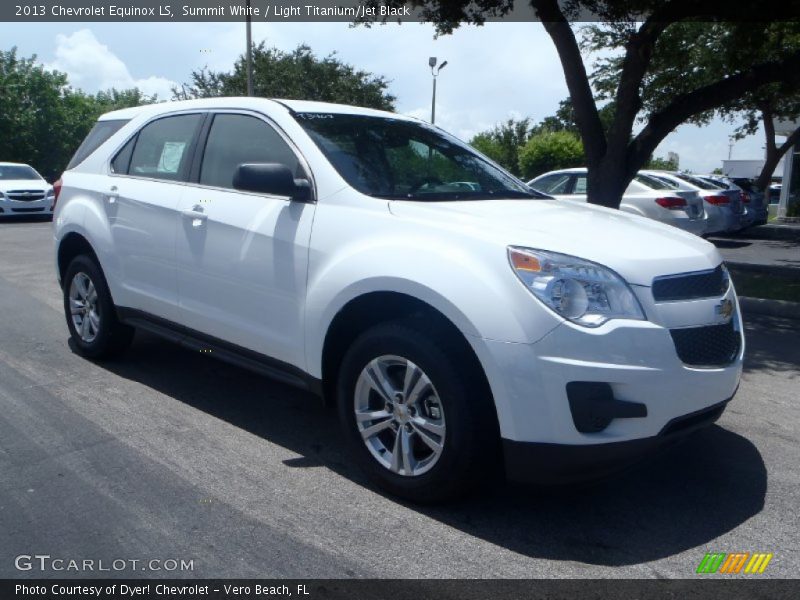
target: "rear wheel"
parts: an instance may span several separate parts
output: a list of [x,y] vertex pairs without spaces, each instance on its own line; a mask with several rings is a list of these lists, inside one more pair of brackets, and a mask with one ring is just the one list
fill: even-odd
[[119,354],[129,346],[133,338],[134,329],[118,321],[112,299],[103,273],[93,256],[79,255],[73,259],[67,268],[63,282],[64,308],[69,331],[77,351],[82,355],[89,358],[108,358]]
[[433,502],[454,498],[487,477],[497,456],[498,442],[493,404],[468,357],[461,351],[444,351],[440,345],[443,341],[418,327],[412,320],[379,325],[362,334],[353,344],[344,357],[339,377],[338,400],[340,421],[356,457],[371,479],[388,492],[417,502]]

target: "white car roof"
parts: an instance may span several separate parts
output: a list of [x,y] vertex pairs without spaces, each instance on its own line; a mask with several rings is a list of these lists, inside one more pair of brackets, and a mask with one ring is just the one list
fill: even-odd
[[0,166],[31,166],[25,163],[7,162],[0,162]]
[[419,122],[415,118],[386,111],[348,105],[313,101],[271,99],[252,97],[219,97],[193,100],[166,102],[121,109],[103,114],[99,121],[125,119],[130,119],[142,115],[154,115],[182,110],[223,108],[261,110],[268,108],[273,109],[280,107],[296,112],[319,112],[338,114],[355,114],[405,120]]

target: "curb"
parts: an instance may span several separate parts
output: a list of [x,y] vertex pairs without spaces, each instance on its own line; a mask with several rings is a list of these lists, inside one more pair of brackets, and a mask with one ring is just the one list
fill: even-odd
[[709,237],[720,239],[728,239],[732,240],[743,239],[771,240],[782,241],[796,242],[800,241],[800,224],[779,224],[772,223],[753,226],[737,232],[713,234]]
[[750,314],[754,314],[794,319],[800,319],[800,302],[795,302],[747,297],[740,297],[739,300],[740,307],[744,315]]

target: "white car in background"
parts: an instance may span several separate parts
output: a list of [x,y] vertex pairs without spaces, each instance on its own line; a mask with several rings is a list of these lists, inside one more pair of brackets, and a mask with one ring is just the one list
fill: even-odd
[[685,173],[650,170],[643,170],[641,174],[648,175],[662,180],[678,189],[697,192],[703,199],[708,219],[707,235],[719,233],[729,233],[741,230],[746,224],[746,216],[743,202],[738,191],[724,189],[706,180]]
[[46,215],[52,216],[55,194],[52,186],[32,167],[26,164],[7,162],[0,162],[0,216],[14,215],[19,216]]
[[[619,209],[624,212],[635,214],[674,226],[697,235],[704,235],[707,229],[707,217],[703,206],[703,202],[697,194],[682,192],[678,190],[657,190],[643,182],[636,179],[630,183],[623,196]],[[528,186],[536,190],[562,200],[569,200],[581,202],[587,202],[587,171],[584,167],[554,171],[544,174],[528,182]]]

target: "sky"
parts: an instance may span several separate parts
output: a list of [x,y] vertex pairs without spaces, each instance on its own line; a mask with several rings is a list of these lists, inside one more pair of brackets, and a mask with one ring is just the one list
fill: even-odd
[[[358,68],[388,78],[398,112],[425,118],[430,117],[431,81],[428,59],[432,55],[449,62],[438,78],[436,115],[437,124],[464,140],[509,118],[532,117],[534,123],[554,113],[568,93],[560,63],[551,41],[540,23],[490,23],[482,27],[466,26],[447,36],[436,37],[431,25],[410,23],[355,28],[346,23],[261,23],[253,23],[253,40],[288,51],[305,42],[320,57],[335,52],[340,59]],[[229,70],[244,48],[245,25],[241,23],[0,23],[0,49],[16,46],[21,57],[35,54],[44,65],[67,73],[72,86],[89,92],[135,86],[162,99],[170,99],[172,85],[189,81],[192,70],[207,66],[214,70]],[[654,155],[665,156],[670,150],[679,154],[681,168],[701,173],[720,167],[723,159],[763,159],[763,132],[735,142],[731,150],[728,143],[736,124],[716,120],[704,127],[683,125],[662,142]]]

